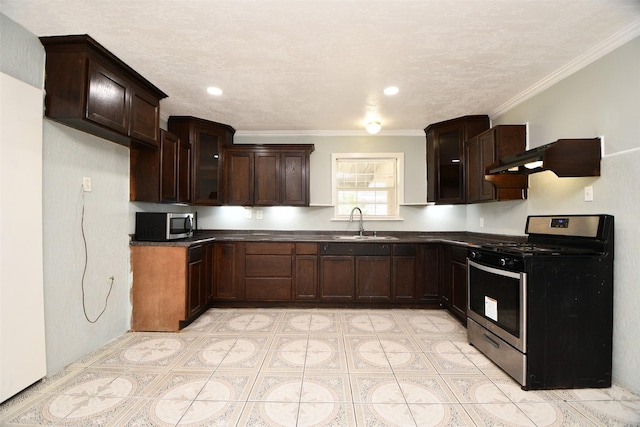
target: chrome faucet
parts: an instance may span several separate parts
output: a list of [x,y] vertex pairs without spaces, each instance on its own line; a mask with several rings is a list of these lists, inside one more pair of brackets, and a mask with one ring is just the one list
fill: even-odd
[[364,234],[363,218],[363,214],[360,208],[359,207],[355,207],[351,210],[349,222],[353,222],[353,219],[354,211],[358,211],[360,215],[359,224],[359,236],[363,236]]

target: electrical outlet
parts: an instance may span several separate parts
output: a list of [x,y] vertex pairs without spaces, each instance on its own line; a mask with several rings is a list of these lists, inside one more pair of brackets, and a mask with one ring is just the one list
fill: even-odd
[[263,218],[263,214],[262,210],[257,210],[256,213],[256,218],[257,220],[261,220]]
[[251,214],[253,213],[251,208],[245,208],[245,218],[248,219],[252,219],[253,215]]
[[90,192],[92,189],[91,177],[83,177],[82,184],[83,191],[88,192]]
[[483,217],[480,217],[479,220],[479,227],[482,228],[485,226],[485,222]]
[[584,200],[587,201],[594,201],[593,186],[585,186],[584,189]]

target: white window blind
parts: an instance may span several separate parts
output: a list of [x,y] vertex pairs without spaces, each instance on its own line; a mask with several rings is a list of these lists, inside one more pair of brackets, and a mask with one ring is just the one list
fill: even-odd
[[398,207],[401,182],[399,178],[401,174],[403,153],[359,154],[333,154],[334,197],[335,211],[336,218],[347,218],[354,207],[359,207],[366,218],[390,219],[397,218],[399,213]]

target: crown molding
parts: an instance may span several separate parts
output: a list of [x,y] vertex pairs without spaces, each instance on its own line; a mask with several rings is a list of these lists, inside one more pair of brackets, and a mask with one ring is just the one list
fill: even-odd
[[506,102],[489,113],[490,118],[493,119],[505,113],[511,109],[531,98],[604,56],[640,35],[640,18],[633,22],[633,23],[606,39],[575,59],[548,76]]
[[374,135],[370,135],[364,130],[270,130],[261,130],[257,131],[245,130],[237,130],[235,134],[236,137],[253,137],[258,136],[263,137],[280,137],[303,136],[365,136],[369,137],[386,136],[424,136],[424,131],[421,129],[417,130],[413,129],[400,129],[398,130],[384,130]]

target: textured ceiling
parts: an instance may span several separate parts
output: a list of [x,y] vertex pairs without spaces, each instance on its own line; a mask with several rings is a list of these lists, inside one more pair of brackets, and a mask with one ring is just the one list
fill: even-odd
[[[0,0],[0,11],[38,36],[88,34],[170,96],[161,102],[161,115],[190,115],[229,124],[240,132],[361,132],[368,115],[380,119],[384,133],[418,132],[431,123],[467,114],[491,114],[578,59],[597,50],[604,40],[619,39],[621,34],[637,35],[640,27],[640,0],[447,0],[319,1],[255,0]],[[393,97],[382,95],[383,88],[395,84],[401,91]],[[207,86],[217,86],[225,92],[216,98],[206,93]]]

